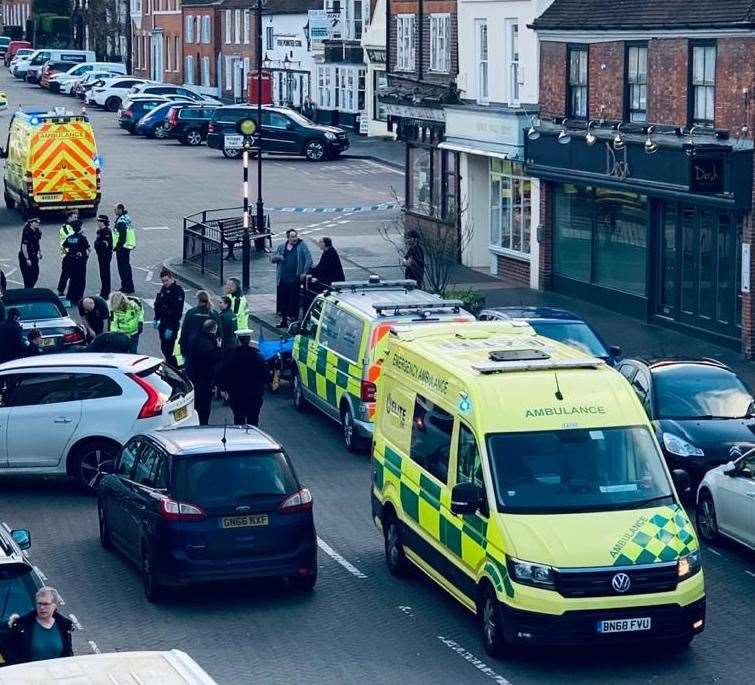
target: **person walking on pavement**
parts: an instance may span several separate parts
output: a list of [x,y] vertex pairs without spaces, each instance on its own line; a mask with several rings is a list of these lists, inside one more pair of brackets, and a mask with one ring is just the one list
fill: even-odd
[[66,220],[59,230],[59,237],[60,255],[62,260],[61,267],[61,274],[58,283],[57,290],[59,297],[63,298],[69,281],[70,275],[66,272],[65,251],[62,245],[68,237],[73,234],[72,222],[79,219],[78,210],[73,209],[68,211]]
[[286,232],[287,240],[276,248],[275,254],[271,257],[271,261],[276,264],[277,296],[277,308],[281,317],[280,328],[287,328],[289,321],[296,321],[299,317],[300,301],[300,289],[301,283],[311,268],[312,262],[310,251],[304,242],[299,238],[296,229],[290,229]]
[[234,424],[258,426],[260,411],[263,403],[265,387],[270,380],[270,370],[265,360],[257,348],[250,344],[253,333],[250,329],[241,329],[236,332],[239,343],[225,358],[219,377],[219,383],[222,389],[228,393],[230,406],[233,412]]
[[98,226],[94,243],[94,247],[98,262],[100,281],[101,285],[100,292],[100,297],[106,300],[109,297],[111,289],[111,264],[113,252],[113,235],[111,230],[109,217],[104,214],[100,214],[97,219]]
[[236,318],[238,329],[244,329],[248,328],[249,322],[249,312],[248,303],[242,289],[240,279],[232,277],[225,282],[224,289],[225,294],[231,298],[232,310]]
[[25,224],[22,231],[21,243],[18,255],[19,267],[25,288],[34,288],[39,278],[39,262],[42,257],[40,245],[41,238],[40,221],[38,217],[32,217]]
[[75,219],[71,225],[74,232],[66,238],[63,244],[65,252],[64,261],[69,263],[63,268],[67,270],[69,277],[69,283],[67,296],[70,306],[77,307],[84,294],[86,283],[86,269],[90,248],[89,241],[83,233],[81,220]]
[[421,246],[419,233],[415,230],[410,230],[406,236],[407,251],[404,256],[403,263],[405,270],[405,278],[416,281],[417,285],[420,289],[423,287],[425,264],[425,259],[423,250]]
[[220,333],[224,358],[227,357],[229,351],[235,348],[238,344],[237,334],[238,324],[238,319],[233,310],[232,297],[227,295],[219,299],[219,307]]
[[211,411],[212,395],[222,357],[221,344],[218,335],[218,324],[216,320],[208,318],[203,323],[199,333],[194,339],[192,346],[188,352],[187,373],[194,386],[195,407],[198,414],[200,425],[208,425]]
[[162,354],[167,363],[174,368],[178,368],[175,352],[175,346],[181,324],[185,299],[185,293],[182,287],[176,282],[174,273],[166,268],[162,268],[160,275],[162,286],[155,299],[154,305],[155,315]]
[[10,629],[6,662],[10,664],[19,664],[56,658],[73,656],[72,633],[74,626],[72,621],[58,612],[60,598],[57,590],[51,587],[42,587],[35,594],[35,609],[23,615],[13,614],[9,617],[8,625]]
[[25,356],[27,345],[20,322],[20,311],[16,308],[8,309],[6,318],[0,325],[0,363],[10,361]]
[[120,291],[125,294],[135,294],[133,276],[130,261],[131,251],[136,247],[136,235],[133,223],[124,205],[119,203],[115,209],[116,218],[113,229],[113,249],[116,255],[117,266],[121,285]]
[[130,341],[129,352],[133,354],[137,353],[139,338],[143,328],[143,309],[137,301],[129,298],[121,292],[115,290],[110,297],[110,318],[109,331],[114,332],[121,332],[127,335]]
[[84,298],[79,305],[79,313],[82,319],[87,335],[87,340],[90,342],[105,331],[110,317],[109,309],[106,300],[99,296],[94,295],[89,297]]
[[312,101],[309,96],[305,97],[305,98],[301,108],[301,112],[307,119],[314,120],[314,105]]

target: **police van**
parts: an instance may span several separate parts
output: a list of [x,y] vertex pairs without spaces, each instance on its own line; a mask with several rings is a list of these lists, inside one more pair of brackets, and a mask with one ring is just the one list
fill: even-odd
[[101,195],[101,177],[94,132],[87,116],[73,114],[57,106],[53,111],[16,111],[11,120],[6,148],[0,155],[5,158],[4,179],[4,197],[8,209],[20,208],[25,214],[76,207],[88,216],[96,214]]
[[375,410],[376,383],[381,371],[375,355],[380,343],[391,328],[398,323],[423,323],[433,321],[471,321],[475,317],[462,309],[460,301],[447,300],[418,289],[414,280],[385,281],[374,275],[364,281],[335,282],[330,290],[317,296],[303,320],[293,325],[295,334],[292,353],[295,364],[293,383],[293,401],[296,409],[303,412],[312,405],[341,424],[345,446],[352,451],[360,450],[372,437],[372,418]]
[[684,473],[669,473],[644,410],[625,379],[601,360],[536,334],[526,323],[513,321],[395,327],[383,347],[373,445],[372,510],[374,521],[384,535],[386,562],[393,575],[405,574],[410,564],[421,570],[478,617],[485,648],[491,655],[504,656],[516,645],[566,645],[587,643],[662,642],[670,649],[684,648],[704,628],[705,596],[698,541],[674,486],[687,487]]

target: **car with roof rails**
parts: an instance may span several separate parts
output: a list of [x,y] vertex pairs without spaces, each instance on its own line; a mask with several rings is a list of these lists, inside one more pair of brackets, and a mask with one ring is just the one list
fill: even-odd
[[317,580],[317,541],[312,510],[313,500],[310,491],[300,483],[289,455],[275,439],[252,426],[200,426],[170,430],[158,430],[135,436],[124,445],[111,472],[98,478],[97,491],[100,542],[105,549],[115,548],[140,568],[146,599],[159,602],[167,587],[183,587],[195,583],[271,577],[286,578],[295,589],[312,590]]
[[325,292],[317,295],[302,321],[292,324],[290,331],[295,334],[292,353],[295,364],[293,379],[293,403],[298,412],[314,407],[341,425],[344,445],[349,451],[358,451],[371,440],[377,397],[376,383],[380,375],[379,352],[381,343],[394,326],[411,323],[446,321],[466,322],[475,320],[473,315],[463,309],[461,301],[445,299],[418,289],[414,280],[384,280],[372,275],[368,280],[337,282]]
[[218,105],[222,104],[220,101],[214,98],[197,92],[187,87],[174,85],[174,84],[150,82],[136,85],[132,89],[132,93],[136,94],[153,95],[161,95],[165,96],[172,95],[179,95],[195,102],[203,102]]
[[[120,127],[133,135],[137,133],[136,128],[141,119],[148,113],[158,107],[166,103],[173,102],[173,98],[169,98],[164,96],[150,96],[134,95],[122,103],[117,115],[117,120]],[[183,100],[182,96],[173,96],[180,101]]]
[[218,106],[210,104],[195,103],[191,104],[176,104],[170,110],[167,117],[166,124],[170,137],[175,138],[183,145],[194,146],[201,145],[207,138],[209,124]]
[[[165,102],[158,105],[149,111],[144,113],[140,120],[136,123],[135,133],[149,138],[164,139],[170,137],[170,131],[167,120],[169,112],[174,105],[174,102]],[[175,96],[179,98],[184,96]]]
[[689,476],[693,495],[706,472],[730,461],[730,449],[744,443],[755,442],[755,403],[750,390],[731,368],[716,360],[708,358],[665,357],[653,359],[623,359],[617,369],[631,385],[647,412],[669,468],[684,470]]
[[29,560],[28,551],[31,546],[31,533],[26,529],[11,529],[4,521],[0,526],[0,667],[7,663],[8,657],[5,651],[9,629],[9,618],[14,614],[23,615],[35,609],[35,594],[44,584],[41,573]]
[[570,345],[602,359],[614,367],[621,356],[621,348],[617,346],[608,346],[597,331],[585,320],[569,311],[559,308],[535,306],[507,306],[483,309],[477,318],[482,321],[516,319],[526,321],[538,334]]
[[69,316],[59,297],[52,290],[45,288],[13,288],[6,291],[3,300],[6,311],[11,308],[17,308],[20,314],[20,323],[26,335],[36,328],[42,335],[40,346],[44,352],[65,352],[82,350],[86,343],[86,337],[83,328]]
[[102,84],[94,87],[89,91],[86,97],[86,101],[88,105],[95,105],[101,107],[110,112],[117,112],[125,100],[132,94],[134,86],[142,84],[153,83],[146,79],[130,76],[121,76],[103,80]]
[[102,464],[113,461],[123,445],[136,433],[160,427],[173,427],[196,424],[198,420],[194,407],[194,388],[184,376],[157,358],[144,355],[113,354],[81,352],[77,354],[52,354],[23,358],[0,364],[0,433],[5,437],[0,443],[0,462],[2,475],[50,476],[69,476],[83,489],[88,489]]

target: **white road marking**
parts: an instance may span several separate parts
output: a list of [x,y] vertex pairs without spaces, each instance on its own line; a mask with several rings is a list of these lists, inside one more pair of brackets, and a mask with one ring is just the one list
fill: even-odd
[[350,223],[351,220],[341,220],[336,223],[340,224],[345,224]]
[[18,270],[18,268],[16,267],[14,267],[5,274],[7,278],[15,274]]
[[511,681],[499,674],[484,662],[476,657],[470,652],[453,640],[444,637],[439,635],[438,639],[452,651],[458,654],[485,675],[496,682],[500,685],[511,685]]
[[71,620],[76,629],[80,631],[84,629],[83,628],[77,617],[73,614],[69,614],[69,617]]
[[145,281],[150,282],[153,280],[153,276],[154,274],[153,270],[148,270],[145,279]]
[[324,541],[318,537],[317,539],[318,545],[326,554],[338,563],[354,576],[361,579],[367,579],[368,576],[362,572],[348,561],[332,548]]
[[373,160],[360,160],[364,163],[386,171],[400,175],[404,176],[404,172],[389,166]]
[[166,230],[170,230],[170,226],[150,226],[148,227],[142,227],[139,229],[145,231]]
[[723,555],[718,551],[712,548],[708,547],[706,547],[706,551],[708,551],[720,557]]
[[101,652],[99,648],[95,642],[90,640],[88,643],[93,653],[97,654],[101,654]]
[[752,577],[755,577],[755,572],[753,572],[749,570],[745,570],[745,574],[746,573]]

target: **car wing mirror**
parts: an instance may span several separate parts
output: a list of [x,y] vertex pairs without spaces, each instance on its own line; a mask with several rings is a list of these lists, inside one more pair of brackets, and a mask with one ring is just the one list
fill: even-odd
[[7,157],[7,149],[0,148],[0,158],[2,159],[6,159]]
[[11,536],[21,550],[28,550],[31,546],[31,537],[29,529],[15,529],[11,531]]
[[460,483],[454,486],[451,493],[451,512],[458,515],[473,514],[482,507],[482,498],[480,490],[474,483],[468,482]]
[[738,472],[735,462],[729,461],[725,466],[723,470],[723,475],[730,477],[735,477]]
[[691,483],[689,475],[686,470],[680,469],[674,469],[671,473],[673,480],[677,490],[680,494],[686,494],[690,489]]
[[622,354],[622,350],[621,346],[613,345],[608,347],[608,351],[611,356],[615,358],[619,358]]
[[297,321],[296,322],[292,322],[289,326],[287,330],[288,335],[292,337],[298,335],[301,331],[301,322]]

